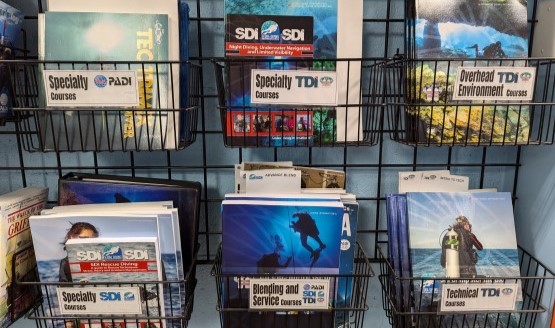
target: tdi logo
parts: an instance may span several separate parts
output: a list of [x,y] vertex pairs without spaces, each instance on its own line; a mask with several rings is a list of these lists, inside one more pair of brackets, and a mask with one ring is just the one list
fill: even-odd
[[117,292],[101,292],[99,293],[100,297],[100,300],[103,301],[121,301],[121,293]]
[[297,83],[299,88],[318,88],[318,82],[319,82],[317,77],[307,76],[296,76]]
[[316,292],[314,291],[303,291],[303,303],[308,304],[312,304],[316,303]]
[[511,72],[498,72],[499,78],[499,83],[518,83],[519,78],[519,74]]
[[481,288],[483,297],[499,297],[500,295],[500,289],[498,288]]

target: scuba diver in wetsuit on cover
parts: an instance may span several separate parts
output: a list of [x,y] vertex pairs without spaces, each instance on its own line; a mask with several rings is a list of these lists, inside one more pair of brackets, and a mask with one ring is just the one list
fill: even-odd
[[[310,257],[314,262],[319,256],[320,251],[327,247],[321,240],[319,236],[319,231],[313,218],[307,213],[296,213],[292,216],[298,218],[297,222],[291,221],[290,225],[295,231],[300,233],[301,245],[311,253]],[[319,244],[319,248],[315,250],[307,243],[308,235],[312,238]]]

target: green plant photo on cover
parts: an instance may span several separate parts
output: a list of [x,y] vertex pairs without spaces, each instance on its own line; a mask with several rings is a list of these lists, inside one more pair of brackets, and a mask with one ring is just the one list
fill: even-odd
[[409,69],[407,98],[409,104],[406,108],[407,116],[407,133],[412,134],[412,140],[417,142],[467,144],[498,143],[524,144],[529,142],[530,128],[530,113],[529,106],[519,105],[479,105],[473,106],[459,105],[451,100],[453,87],[455,83],[456,73],[456,68],[451,67],[448,74],[438,64],[435,68],[426,63]]

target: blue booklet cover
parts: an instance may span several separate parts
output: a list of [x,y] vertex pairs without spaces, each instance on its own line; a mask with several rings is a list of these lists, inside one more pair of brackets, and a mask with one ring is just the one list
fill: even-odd
[[[248,308],[248,281],[245,277],[250,273],[267,274],[282,276],[298,274],[338,274],[340,269],[341,245],[341,231],[343,223],[344,208],[342,202],[281,202],[246,200],[225,200],[222,204],[222,255],[223,291],[222,300],[224,308]],[[225,312],[222,321],[224,327],[263,327],[269,324],[284,325],[291,327],[332,327],[334,319],[331,312],[301,312],[295,313],[285,312],[268,315],[246,312],[241,313]],[[237,274],[243,276],[241,285],[236,277],[224,274]]]
[[252,201],[224,201],[222,205],[222,244],[223,250],[222,269],[223,273],[236,273],[241,274],[256,273],[289,274],[337,274],[339,270],[341,235],[341,230],[343,219],[343,205],[339,202],[332,203],[278,202]]
[[[24,18],[23,13],[17,9],[1,1],[0,2],[0,60],[8,60],[15,59],[15,48],[20,47],[20,36]],[[0,120],[11,117],[13,116],[12,109],[14,105],[14,93],[9,68],[5,63],[0,63]]]
[[98,175],[82,173],[70,173],[60,179],[58,185],[58,202],[60,206],[67,205],[138,202],[151,201],[173,201],[174,207],[178,209],[183,261],[185,273],[189,270],[195,255],[198,239],[198,223],[199,219],[201,186],[199,182],[181,181],[147,178],[136,178],[107,175]]
[[[349,199],[342,199],[344,206],[344,211],[341,233],[342,233],[339,275],[349,275],[353,274],[354,264],[356,254],[357,246],[356,242],[359,205],[355,198],[353,197]],[[336,311],[335,320],[335,327],[344,327],[349,325],[350,315],[350,311],[343,309],[351,307],[353,292],[353,278],[349,277],[339,277],[337,281],[336,300],[335,307],[341,311]]]
[[[409,241],[412,273],[413,277],[432,278],[462,278],[519,277],[520,272],[511,194],[507,192],[497,192],[469,193],[461,192],[459,193],[407,193],[407,204],[409,224]],[[430,307],[437,299],[441,290],[437,280],[420,280],[414,279],[415,303]],[[451,247],[453,240],[457,241],[458,249]]]

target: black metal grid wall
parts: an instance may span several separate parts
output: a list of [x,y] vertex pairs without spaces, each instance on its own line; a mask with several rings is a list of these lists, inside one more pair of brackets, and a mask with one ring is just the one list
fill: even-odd
[[[345,170],[347,175],[346,190],[356,194],[361,204],[358,237],[371,259],[378,259],[377,245],[387,239],[385,216],[385,194],[397,191],[397,172],[406,170],[449,169],[454,174],[470,175],[471,188],[495,187],[499,190],[512,192],[516,200],[517,183],[520,164],[521,147],[413,147],[391,142],[387,125],[381,122],[379,143],[372,147],[347,147],[343,146],[316,148],[301,147],[288,149],[282,148],[231,149],[224,147],[217,103],[216,85],[211,60],[222,56],[224,45],[223,0],[190,0],[190,41],[191,61],[201,63],[202,70],[200,78],[201,91],[197,141],[192,146],[180,151],[129,152],[45,153],[28,153],[22,149],[16,126],[12,121],[0,128],[0,192],[7,192],[23,186],[50,186],[50,200],[53,204],[57,196],[57,178],[71,171],[194,180],[202,182],[203,188],[199,241],[201,245],[199,263],[213,261],[221,235],[220,206],[224,194],[233,191],[233,164],[251,160],[275,161],[280,160],[292,160],[297,165],[332,168]],[[404,51],[405,10],[403,0],[364,0],[364,57],[386,59]],[[44,5],[39,0],[37,7],[29,6],[36,12],[26,12],[28,35],[36,34],[36,13],[45,10]],[[375,109],[385,111],[385,104]],[[36,58],[33,51],[28,58]],[[24,0],[32,3],[38,0]]]

